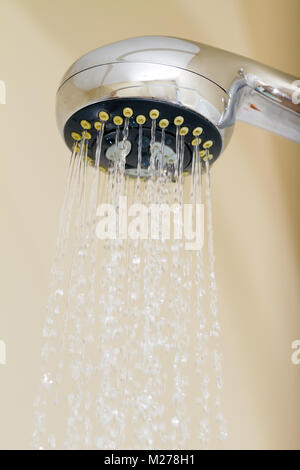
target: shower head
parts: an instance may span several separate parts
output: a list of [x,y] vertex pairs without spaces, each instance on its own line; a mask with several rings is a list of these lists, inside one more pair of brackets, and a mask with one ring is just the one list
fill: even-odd
[[75,62],[65,74],[58,89],[56,110],[58,126],[68,147],[72,148],[77,140],[83,139],[88,145],[88,156],[95,161],[97,134],[101,129],[103,137],[100,165],[106,169],[114,157],[115,136],[118,129],[127,127],[128,134],[123,149],[126,154],[126,169],[129,174],[136,174],[138,154],[139,128],[143,127],[142,152],[142,167],[147,168],[149,164],[149,150],[152,129],[155,122],[155,141],[160,142],[162,132],[165,136],[164,157],[168,164],[173,164],[176,152],[176,135],[184,136],[183,169],[187,172],[191,172],[193,150],[196,146],[199,157],[215,161],[224,149],[230,139],[235,121],[239,120],[268,129],[289,139],[300,142],[300,108],[296,78],[235,54],[191,41],[170,37],[148,36],[123,40],[97,49],[88,53]]

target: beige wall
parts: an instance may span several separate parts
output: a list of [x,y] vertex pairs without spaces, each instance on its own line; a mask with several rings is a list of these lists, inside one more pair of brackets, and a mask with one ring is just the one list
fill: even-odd
[[[77,0],[0,0],[0,79],[7,83],[7,104],[0,107],[1,197],[1,285],[0,338],[7,344],[7,365],[0,365],[0,448],[29,448],[33,425],[32,407],[39,367],[39,352],[50,268],[67,166],[68,154],[56,128],[54,113],[54,100],[57,84],[67,67],[83,53],[100,45],[131,36],[153,34],[173,35],[202,42],[250,57],[300,77],[299,44],[299,0],[191,0],[113,1],[91,0],[84,2]],[[299,200],[300,156],[297,144],[244,124],[237,124],[231,143],[213,169],[213,199],[220,312],[224,333],[224,376],[225,382],[224,411],[228,419],[230,436],[225,448],[300,448],[300,366],[291,365],[291,341],[300,338],[300,299],[299,295],[300,247],[300,221]]]

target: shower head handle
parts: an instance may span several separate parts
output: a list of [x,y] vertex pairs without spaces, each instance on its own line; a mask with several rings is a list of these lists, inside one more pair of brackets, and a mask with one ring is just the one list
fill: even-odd
[[219,123],[220,127],[227,127],[234,124],[236,120],[245,122],[265,129],[289,139],[300,143],[300,80],[293,76],[250,59],[220,50],[214,49],[210,56],[217,55],[216,59],[220,66],[220,70],[215,76],[220,86],[224,86],[228,99],[222,116]]

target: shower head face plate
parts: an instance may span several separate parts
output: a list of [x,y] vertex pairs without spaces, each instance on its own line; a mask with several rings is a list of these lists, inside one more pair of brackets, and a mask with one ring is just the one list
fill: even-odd
[[[176,154],[176,133],[184,136],[184,151],[183,168],[184,172],[191,172],[193,151],[196,143],[200,158],[208,156],[212,163],[220,155],[222,148],[222,138],[216,126],[200,114],[187,108],[171,103],[152,99],[134,98],[130,97],[105,100],[100,102],[89,105],[79,110],[68,119],[64,128],[64,138],[68,147],[72,149],[74,145],[74,135],[78,141],[79,136],[83,136],[85,131],[89,133],[88,146],[88,158],[95,160],[97,138],[100,122],[104,123],[104,130],[100,160],[100,166],[106,169],[110,166],[115,154],[115,143],[117,127],[119,127],[119,146],[124,145],[124,150],[126,154],[126,163],[125,168],[128,175],[135,176],[138,163],[139,126],[142,125],[142,158],[141,162],[142,176],[146,176],[150,161],[150,153],[151,131],[153,121],[155,117],[155,145],[159,151],[163,128],[165,137],[164,151],[162,157],[171,170]],[[125,142],[122,142],[126,116],[128,120],[128,136]],[[143,117],[142,124],[139,124],[139,116]]]

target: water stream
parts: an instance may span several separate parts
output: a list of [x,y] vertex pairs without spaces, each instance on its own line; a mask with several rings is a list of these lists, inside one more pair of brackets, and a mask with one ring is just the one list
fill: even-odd
[[[105,127],[104,121],[98,132],[95,162],[88,160],[88,138],[75,143],[71,156],[64,199],[61,211],[57,244],[51,275],[50,290],[43,331],[41,355],[41,377],[34,405],[35,423],[33,446],[40,449],[182,449],[211,447],[217,440],[226,438],[226,425],[222,412],[221,401],[222,379],[220,338],[213,238],[210,167],[208,158],[199,158],[198,144],[194,146],[191,176],[183,176],[184,137],[178,125],[176,136],[176,155],[172,171],[165,158],[165,132],[161,133],[160,142],[156,140],[156,119],[152,121],[148,178],[142,178],[142,149],[143,125],[139,125],[137,178],[126,176],[126,142],[130,137],[129,121],[126,117],[123,129],[117,127],[114,160],[106,173],[99,167],[102,143]],[[184,233],[183,208],[188,202],[194,215],[197,204],[205,204],[205,235],[203,249],[187,250],[184,238],[175,238],[175,234]],[[99,219],[115,213],[115,236],[99,240]],[[170,230],[171,237],[166,237],[166,213],[156,213],[151,203],[173,209],[174,220]],[[126,202],[129,215],[125,221],[123,207]]]

